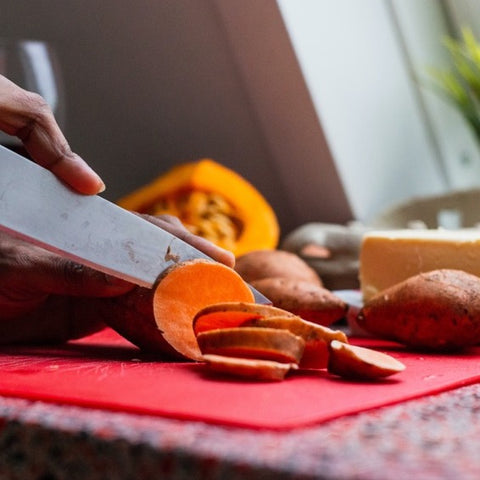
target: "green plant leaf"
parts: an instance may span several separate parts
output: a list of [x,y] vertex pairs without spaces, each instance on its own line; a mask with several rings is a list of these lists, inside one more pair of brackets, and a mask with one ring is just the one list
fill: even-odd
[[446,69],[430,68],[428,72],[436,87],[435,90],[443,92],[444,96],[457,108],[466,121],[480,138],[480,45],[476,40],[471,30],[467,28],[463,28],[460,40],[449,36],[444,37],[443,43],[449,55],[451,63],[451,69]]

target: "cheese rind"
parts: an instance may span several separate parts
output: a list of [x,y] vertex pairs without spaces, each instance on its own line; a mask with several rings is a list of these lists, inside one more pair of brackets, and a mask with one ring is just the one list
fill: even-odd
[[480,276],[480,230],[475,229],[461,230],[410,230],[371,231],[364,236],[361,247],[359,275],[360,287],[364,301],[368,300],[381,291],[412,276],[422,272],[445,268],[462,270]]

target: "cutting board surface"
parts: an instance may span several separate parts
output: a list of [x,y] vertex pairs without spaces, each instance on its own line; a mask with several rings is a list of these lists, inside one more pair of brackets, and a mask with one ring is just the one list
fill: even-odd
[[143,355],[138,349],[109,329],[66,345],[51,347],[4,347],[0,349],[0,395],[164,417],[202,421],[210,423],[257,429],[287,429],[317,424],[338,417],[473,383],[480,380],[480,346],[458,355],[435,355],[409,352],[392,343],[368,339],[351,339],[352,343],[373,347],[391,354],[406,364],[407,370],[381,382],[364,382],[346,381],[329,375],[324,371],[307,370],[295,372],[282,382],[264,383],[236,379],[209,373],[203,364],[185,363],[171,363]]

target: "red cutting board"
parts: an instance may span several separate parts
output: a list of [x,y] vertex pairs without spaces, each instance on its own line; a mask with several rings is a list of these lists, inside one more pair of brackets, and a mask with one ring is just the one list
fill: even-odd
[[351,414],[480,381],[480,348],[474,348],[460,355],[431,355],[408,352],[392,343],[364,339],[350,342],[376,348],[391,354],[407,365],[405,372],[380,382],[360,382],[346,381],[329,375],[324,371],[296,371],[282,382],[264,383],[236,379],[209,374],[203,364],[183,363],[166,363],[141,354],[138,349],[109,329],[86,338],[60,347],[5,347],[0,350],[0,395],[119,411],[258,429],[288,429],[316,424],[347,414]]

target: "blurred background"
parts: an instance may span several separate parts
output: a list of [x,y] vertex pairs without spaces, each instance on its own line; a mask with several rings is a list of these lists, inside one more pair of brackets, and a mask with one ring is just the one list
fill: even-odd
[[480,6],[468,0],[335,0],[241,0],[14,0],[0,0],[0,30],[4,39],[30,39],[46,41],[54,48],[61,74],[63,112],[60,119],[71,146],[99,172],[107,183],[106,197],[114,200],[145,184],[175,164],[204,157],[212,158],[244,176],[260,190],[277,213],[283,234],[308,221],[343,223],[353,219],[367,223],[386,207],[410,198],[478,186],[480,182],[479,142],[457,109],[429,86],[428,68],[447,68],[451,62],[442,40],[445,35],[459,37],[462,27],[469,26],[475,34],[480,16]]

